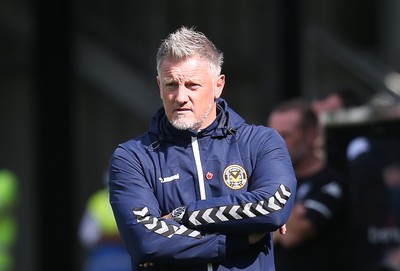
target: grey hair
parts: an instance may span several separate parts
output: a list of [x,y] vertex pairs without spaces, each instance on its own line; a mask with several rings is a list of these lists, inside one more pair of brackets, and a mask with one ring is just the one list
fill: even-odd
[[157,63],[157,71],[160,76],[161,65],[164,60],[168,58],[171,58],[175,60],[183,60],[192,57],[198,57],[210,63],[210,72],[216,76],[220,75],[223,62],[223,53],[219,51],[213,43],[202,33],[192,28],[188,28],[183,26],[173,33],[172,33],[164,40],[162,42],[158,50],[156,59]]

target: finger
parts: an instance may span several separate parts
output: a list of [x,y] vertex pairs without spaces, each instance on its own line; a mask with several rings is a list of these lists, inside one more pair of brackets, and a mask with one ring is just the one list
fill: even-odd
[[171,219],[171,214],[166,214],[168,215],[165,215],[161,218],[167,219]]
[[154,263],[150,262],[147,262],[143,264],[139,264],[140,267],[142,267],[146,268],[154,266]]
[[286,224],[285,224],[279,228],[280,235],[281,234],[283,235],[286,234],[287,228],[286,229]]
[[142,267],[146,268],[150,266],[150,263],[148,262],[145,263],[140,265]]

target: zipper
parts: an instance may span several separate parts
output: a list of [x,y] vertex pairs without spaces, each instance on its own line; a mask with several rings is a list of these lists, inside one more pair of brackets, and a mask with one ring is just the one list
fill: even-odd
[[[197,137],[192,137],[192,145],[195,161],[197,172],[199,185],[200,191],[200,196],[201,200],[205,200],[206,198],[205,188],[204,177],[200,155],[199,145],[198,142]],[[212,263],[208,263],[207,266],[207,271],[213,271]]]
[[204,177],[201,161],[200,156],[199,143],[198,145],[197,137],[192,137],[192,144],[195,161],[197,172],[199,185],[200,191],[200,196],[201,200],[205,200],[206,198],[205,188]]

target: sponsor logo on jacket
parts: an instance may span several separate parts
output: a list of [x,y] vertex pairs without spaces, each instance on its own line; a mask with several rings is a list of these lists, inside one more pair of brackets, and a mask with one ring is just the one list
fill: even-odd
[[246,185],[247,181],[247,174],[243,167],[242,167],[238,165],[230,165],[224,169],[223,178],[226,185],[230,188],[235,190],[243,188]]
[[171,176],[165,177],[164,178],[160,177],[159,179],[161,183],[167,183],[175,180],[179,180],[179,173],[176,174]]

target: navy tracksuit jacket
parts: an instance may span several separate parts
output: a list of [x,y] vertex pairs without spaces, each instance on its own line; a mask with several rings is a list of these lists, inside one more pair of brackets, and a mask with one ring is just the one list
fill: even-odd
[[[168,121],[162,107],[153,117],[150,130],[137,138],[119,145],[112,156],[110,167],[110,200],[121,235],[132,258],[132,270],[190,271],[201,270],[257,270],[270,271],[275,270],[272,243],[272,233],[287,221],[293,204],[296,186],[296,181],[287,149],[283,140],[275,130],[266,127],[246,124],[242,118],[230,108],[222,98],[217,101],[218,113],[217,119],[207,128],[199,132],[183,131],[175,129]],[[182,224],[161,217],[182,205],[187,206]],[[252,245],[248,245],[248,233],[269,232],[259,243]],[[146,268],[139,265],[148,262],[154,263],[154,266]]]

